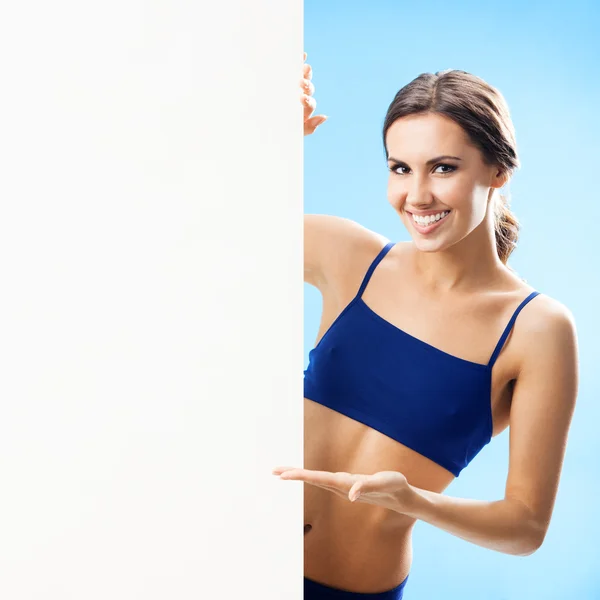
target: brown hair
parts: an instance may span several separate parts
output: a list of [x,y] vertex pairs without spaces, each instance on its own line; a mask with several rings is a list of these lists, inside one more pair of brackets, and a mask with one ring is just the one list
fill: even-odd
[[[388,109],[383,126],[383,141],[387,160],[388,156],[386,137],[389,127],[399,118],[413,114],[430,112],[443,115],[451,119],[461,126],[475,146],[479,148],[486,164],[495,164],[510,177],[519,164],[517,155],[514,129],[506,102],[500,92],[478,77],[461,70],[447,70],[434,73],[423,73],[399,90]],[[497,252],[502,262],[506,264],[509,256],[516,246],[519,230],[519,223],[510,209],[508,198],[500,194],[500,201],[495,206],[495,233]]]

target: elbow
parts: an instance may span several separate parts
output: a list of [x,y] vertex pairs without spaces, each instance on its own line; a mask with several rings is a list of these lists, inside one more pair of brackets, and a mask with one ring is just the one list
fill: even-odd
[[516,556],[529,556],[535,553],[543,544],[546,534],[547,528],[544,526],[535,524],[537,525],[528,525],[520,536],[518,542],[511,553]]
[[549,519],[545,519],[542,515],[538,514],[527,506],[524,502],[516,499],[506,499],[512,505],[513,515],[511,531],[512,535],[509,536],[511,540],[506,552],[516,556],[529,556],[535,553],[542,545],[546,536],[549,524]]
[[512,553],[513,555],[518,556],[524,557],[529,556],[535,553],[541,546],[542,542],[537,543],[522,544],[518,550]]

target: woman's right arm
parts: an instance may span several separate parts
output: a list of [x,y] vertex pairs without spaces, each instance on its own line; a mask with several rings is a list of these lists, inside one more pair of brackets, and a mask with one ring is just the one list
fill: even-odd
[[[364,260],[371,261],[373,252],[378,251],[385,241],[383,237],[348,219],[329,215],[307,214],[304,218],[304,281],[323,291],[326,286],[345,276],[355,262],[360,269]],[[304,109],[304,135],[310,135],[328,118],[323,115],[312,116],[317,104],[313,97],[312,69],[306,62],[303,66],[303,77],[300,83],[302,90],[302,102]],[[306,52],[303,59],[306,61]]]
[[368,264],[386,242],[385,238],[349,219],[335,216],[316,214],[305,214],[304,219],[304,281],[323,291],[325,287],[345,279],[348,274],[353,268],[363,270],[364,264]]

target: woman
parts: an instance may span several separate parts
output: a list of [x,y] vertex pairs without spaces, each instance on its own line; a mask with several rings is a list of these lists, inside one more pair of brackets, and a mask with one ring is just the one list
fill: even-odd
[[[534,290],[506,264],[517,241],[518,224],[499,192],[518,165],[513,126],[503,96],[482,80],[460,70],[421,75],[400,90],[389,107],[382,132],[389,172],[388,200],[413,240],[395,244],[349,220],[324,215],[305,216],[305,279],[323,293],[323,313],[318,339],[305,374],[305,468],[280,467],[273,471],[282,478],[305,481],[305,598],[402,598],[411,563],[411,533],[417,518],[483,547],[515,555],[530,555],[542,544],[550,522],[577,391],[578,369],[576,332],[572,314],[559,302]],[[491,502],[449,497],[441,493],[492,437],[510,425],[509,471],[504,498]],[[316,115],[310,65],[303,66],[305,136],[325,120]]]

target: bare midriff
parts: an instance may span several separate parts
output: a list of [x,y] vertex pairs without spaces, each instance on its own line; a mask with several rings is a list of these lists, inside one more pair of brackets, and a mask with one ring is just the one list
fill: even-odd
[[[353,503],[325,489],[304,483],[304,575],[308,578],[330,586],[362,593],[374,593],[389,590],[400,584],[409,573],[412,559],[411,535],[415,520],[393,510],[359,502]],[[453,474],[437,464],[379,432],[322,405],[305,398],[304,407],[304,469],[367,474],[390,470],[402,472],[412,486],[441,493],[454,479]]]

